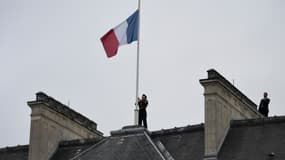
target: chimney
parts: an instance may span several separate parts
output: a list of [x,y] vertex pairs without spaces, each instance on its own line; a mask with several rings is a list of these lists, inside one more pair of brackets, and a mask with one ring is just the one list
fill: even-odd
[[204,160],[216,160],[217,154],[221,146],[229,128],[231,120],[237,120],[255,118],[263,117],[257,110],[257,105],[253,102],[214,69],[211,69],[207,71],[208,73],[208,78],[199,80],[201,84],[204,88],[205,112],[205,153]]
[[31,120],[30,137],[29,156],[29,160],[48,160],[53,154],[56,150],[60,141],[68,140],[81,139],[92,138],[97,139],[95,138],[101,139],[104,135],[99,131],[97,129],[97,124],[84,116],[68,107],[42,92],[38,92],[36,95],[36,100],[27,102],[32,111],[31,112]]

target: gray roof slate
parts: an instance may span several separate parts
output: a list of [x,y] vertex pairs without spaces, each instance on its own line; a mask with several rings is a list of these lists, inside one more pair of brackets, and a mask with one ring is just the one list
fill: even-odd
[[50,160],[68,160],[73,158],[89,149],[92,146],[100,141],[101,140],[95,139],[83,139],[85,140],[80,140],[64,141],[60,143],[58,148],[56,152],[53,155]]
[[28,156],[29,148],[28,150],[29,146],[28,145],[24,145],[22,146],[8,147],[0,149],[0,160],[28,160]]
[[258,160],[285,160],[285,116],[281,117],[273,117],[261,119],[244,120],[234,121],[232,122],[231,127],[221,149],[218,155],[218,160]]
[[204,151],[204,125],[202,124],[200,125],[196,125],[184,127],[170,129],[152,132],[152,137],[154,141],[160,141],[175,160],[201,160],[203,159]]
[[162,160],[162,159],[153,146],[145,134],[135,134],[137,135],[118,136],[114,136],[106,138],[103,143],[84,153],[76,158],[76,160],[89,160],[93,159],[104,160],[154,160]]

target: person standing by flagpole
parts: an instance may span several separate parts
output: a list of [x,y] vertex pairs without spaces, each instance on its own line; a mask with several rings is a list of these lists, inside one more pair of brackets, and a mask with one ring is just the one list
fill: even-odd
[[136,77],[136,94],[135,98],[136,104],[135,102],[134,119],[134,124],[138,126],[138,118],[139,120],[138,111],[139,109],[137,101],[139,90],[139,66],[140,58],[139,60],[140,50],[140,16],[141,0],[138,0],[138,9],[129,17],[123,22],[114,28],[110,30],[104,35],[100,38],[107,56],[109,58],[110,58],[116,55],[118,50],[119,46],[132,43],[133,41],[137,41],[137,56]]
[[146,109],[148,105],[148,102],[147,97],[144,93],[140,99],[138,96],[138,101],[137,103],[139,107],[138,125],[141,126],[142,126],[142,122],[143,124],[143,125],[146,129],[147,127],[147,114]]

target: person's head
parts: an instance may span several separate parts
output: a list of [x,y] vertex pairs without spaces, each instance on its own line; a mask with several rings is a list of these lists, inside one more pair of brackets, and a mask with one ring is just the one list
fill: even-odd
[[145,100],[147,99],[147,96],[144,94],[142,94],[142,99]]
[[267,98],[268,94],[267,92],[264,92],[264,98]]

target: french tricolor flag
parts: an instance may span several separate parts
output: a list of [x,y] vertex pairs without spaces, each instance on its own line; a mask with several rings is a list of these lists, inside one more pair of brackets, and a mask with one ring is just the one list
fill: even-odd
[[101,37],[101,41],[105,50],[107,57],[112,57],[116,55],[118,50],[118,47],[125,44],[129,44],[132,42],[137,40],[138,38],[138,18],[139,10],[136,10],[134,13],[123,22],[114,28],[109,31],[103,36]]

